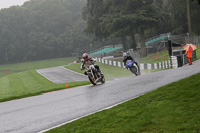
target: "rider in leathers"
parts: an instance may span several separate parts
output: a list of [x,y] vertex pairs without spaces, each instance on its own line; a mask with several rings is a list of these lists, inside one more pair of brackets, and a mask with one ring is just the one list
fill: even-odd
[[[93,64],[97,61],[96,60],[90,57],[89,58],[87,53],[84,53],[83,55],[83,59],[85,60],[82,60],[81,69],[82,70],[86,69],[85,68],[84,66],[85,64],[86,68],[90,65],[94,65],[94,67],[95,67],[98,72],[102,75],[103,75],[103,74],[98,65],[95,65]],[[84,72],[85,75],[88,75],[86,74],[88,73]]]
[[124,66],[126,66],[126,64],[127,60],[131,60],[132,61],[136,64],[138,68],[138,72],[140,73],[140,68],[138,64],[133,58],[134,57],[130,56],[128,52],[124,52],[123,54],[123,58]]

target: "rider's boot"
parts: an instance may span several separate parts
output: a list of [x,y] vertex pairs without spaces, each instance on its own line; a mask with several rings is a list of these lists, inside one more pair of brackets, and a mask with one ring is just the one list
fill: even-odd
[[101,79],[104,79],[104,75],[102,71],[100,69]]
[[102,75],[104,74],[102,72],[99,68],[98,72]]

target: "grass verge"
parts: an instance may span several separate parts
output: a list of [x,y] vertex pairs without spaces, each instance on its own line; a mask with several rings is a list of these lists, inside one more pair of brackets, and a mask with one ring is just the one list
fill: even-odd
[[[61,84],[57,84],[50,81],[45,78],[37,73],[36,71],[32,70],[28,71],[27,71],[9,75],[4,77],[0,78],[0,102],[16,99],[32,96],[51,91],[66,89],[66,83]],[[72,82],[68,83],[69,88],[74,87],[90,84],[90,82],[88,81],[83,81],[79,82]]]
[[[43,60],[37,61],[27,62],[12,64],[0,65],[0,78],[8,75],[20,72],[31,70],[46,68],[50,67],[61,66],[69,63],[70,62],[74,61],[74,58],[70,57],[71,58],[61,58],[53,59]],[[6,71],[7,73],[4,72]]]
[[200,45],[198,45],[197,48],[196,52],[197,60],[200,59]]
[[[105,79],[108,80],[112,80],[114,78],[124,77],[128,76],[133,75],[129,70],[123,68],[107,65],[102,63],[96,62],[95,64],[99,65],[100,67],[100,68],[104,74],[105,75]],[[66,68],[82,74],[85,72],[83,71],[81,71],[80,68],[81,64],[79,63],[75,64],[73,64],[71,65],[65,66]]]
[[143,64],[152,63],[156,63],[164,61],[168,61],[169,59],[168,51],[161,51],[157,53],[152,53],[147,55],[149,56],[145,57],[141,57],[140,59],[140,63],[145,63]]
[[200,114],[200,89],[200,74],[198,74],[188,78],[178,81],[162,87],[154,91],[148,93],[135,99],[129,101],[119,105],[111,109],[102,111],[86,117],[49,131],[46,133],[64,133],[68,132],[79,133],[134,133],[141,133],[139,132],[148,133],[173,133],[177,132],[192,133],[196,133],[200,132],[200,120],[199,122]]

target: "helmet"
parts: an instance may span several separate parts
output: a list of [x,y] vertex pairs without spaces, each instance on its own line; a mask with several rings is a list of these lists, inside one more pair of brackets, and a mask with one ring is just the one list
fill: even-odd
[[125,51],[123,54],[123,57],[126,57],[127,55],[127,53]]
[[89,60],[88,59],[88,54],[86,53],[84,53],[83,56],[82,56],[85,61]]
[[129,52],[128,51],[123,53],[123,57],[129,56]]
[[129,52],[127,50],[126,54],[127,52],[127,56],[129,56]]

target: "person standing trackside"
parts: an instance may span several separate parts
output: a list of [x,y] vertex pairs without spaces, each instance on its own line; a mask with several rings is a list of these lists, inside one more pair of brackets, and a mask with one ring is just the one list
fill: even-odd
[[186,51],[185,54],[187,55],[188,59],[189,65],[192,65],[192,55],[193,51]]
[[183,46],[184,50],[186,50],[185,54],[187,55],[188,59],[189,65],[192,65],[192,57],[193,51],[197,49],[196,45],[192,44],[185,44],[187,45]]

